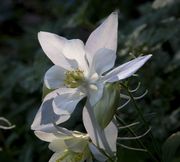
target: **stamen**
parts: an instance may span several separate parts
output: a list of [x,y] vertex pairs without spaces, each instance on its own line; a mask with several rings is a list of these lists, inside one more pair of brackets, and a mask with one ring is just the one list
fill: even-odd
[[84,75],[82,70],[78,69],[77,70],[69,71],[68,70],[65,74],[65,78],[64,83],[66,87],[71,88],[75,88],[81,85],[84,80],[85,80]]

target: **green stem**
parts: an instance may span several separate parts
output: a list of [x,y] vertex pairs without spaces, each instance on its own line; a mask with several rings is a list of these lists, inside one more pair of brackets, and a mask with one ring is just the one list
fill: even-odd
[[[149,130],[149,125],[144,117],[142,112],[140,108],[138,106],[133,96],[126,85],[122,84],[121,83],[122,87],[124,87],[126,89],[129,95],[132,100],[133,103],[135,107],[137,112],[138,112],[140,118],[144,124],[147,130],[148,128]],[[160,155],[160,150],[159,152],[160,148],[159,150],[157,142],[155,139],[151,131],[150,133],[149,133],[153,143],[154,150],[156,151],[157,155]]]
[[[137,139],[136,138],[136,142],[144,149],[148,151],[146,152],[148,153],[150,157],[152,157],[153,160],[157,162],[159,162],[156,158],[156,156],[155,158],[151,151],[150,152],[144,144],[143,144],[141,140]],[[116,118],[118,122],[124,126],[126,126],[126,124],[123,120],[118,117],[118,115],[116,115]],[[129,127],[125,128],[129,130],[128,131],[134,136],[137,137],[137,134],[133,131],[134,130]]]

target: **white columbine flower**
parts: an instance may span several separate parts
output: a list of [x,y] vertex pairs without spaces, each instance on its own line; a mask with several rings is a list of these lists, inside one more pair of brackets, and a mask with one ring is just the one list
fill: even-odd
[[35,131],[35,135],[42,140],[50,143],[49,145],[49,149],[56,153],[54,153],[49,161],[50,162],[65,162],[69,161],[76,162],[83,162],[86,160],[90,162],[92,162],[92,158],[89,147],[88,148],[89,140],[89,136],[85,134],[79,132],[75,132],[69,131],[64,128],[60,128],[66,133],[62,132],[61,132],[55,129],[50,131],[51,132]]
[[45,53],[54,64],[46,73],[44,79],[45,84],[47,88],[54,90],[45,97],[32,125],[32,129],[38,130],[47,125],[51,125],[54,121],[57,125],[58,124],[66,121],[74,110],[78,102],[82,99],[87,96],[91,106],[94,106],[97,101],[102,97],[103,89],[105,83],[110,82],[110,83],[122,80],[133,75],[152,55],[142,56],[137,58],[119,66],[114,69],[110,71],[109,70],[113,68],[115,61],[116,57],[118,28],[118,16],[117,12],[114,12],[94,31],[90,35],[85,45],[81,40],[77,39],[69,40],[65,38],[52,33],[44,32],[38,32],[38,38],[42,48]]
[[[54,153],[50,159],[49,162],[68,162],[66,161],[73,162],[85,162],[83,161],[89,162],[93,162],[93,157],[99,161],[101,162],[105,162],[107,160],[107,156],[106,156],[102,153],[100,151],[95,145],[90,142],[90,137],[86,134],[80,132],[74,131],[70,131],[64,128],[60,127],[52,127],[47,131],[35,131],[35,135],[40,139],[44,141],[49,142],[49,149],[53,151]],[[111,142],[111,146],[116,144]],[[111,136],[108,137],[111,138]]]

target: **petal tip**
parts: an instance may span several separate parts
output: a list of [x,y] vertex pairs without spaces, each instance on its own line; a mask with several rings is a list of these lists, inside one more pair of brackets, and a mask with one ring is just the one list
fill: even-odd
[[112,12],[111,15],[118,16],[119,12],[119,10],[116,10]]
[[149,55],[145,55],[137,57],[138,58],[141,60],[146,60],[146,61],[150,59],[152,56],[152,54],[147,54]]
[[37,36],[38,34],[38,40],[41,41],[42,37],[46,32],[41,31],[39,32],[38,32]]
[[45,37],[46,36],[50,36],[52,34],[53,36],[53,33],[48,32],[44,31],[39,31],[38,34],[38,39],[41,39]]
[[33,122],[31,125],[31,130],[38,130],[37,125]]
[[146,56],[151,57],[152,57],[152,54],[149,54]]
[[46,32],[43,31],[39,31],[38,34],[39,37],[40,35]]
[[119,11],[117,10],[113,11],[109,16],[109,18],[111,18],[117,21],[118,21],[118,15]]
[[147,54],[149,55],[142,56],[148,60],[152,57],[152,54]]

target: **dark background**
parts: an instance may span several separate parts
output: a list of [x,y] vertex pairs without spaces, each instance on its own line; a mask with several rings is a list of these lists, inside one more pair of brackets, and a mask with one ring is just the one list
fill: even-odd
[[[45,72],[52,64],[44,54],[37,40],[37,33],[40,31],[48,31],[69,38],[77,38],[81,39],[85,42],[88,36],[104,18],[108,16],[113,10],[119,10],[119,40],[117,64],[118,65],[132,58],[129,54],[139,55],[152,53],[154,57],[138,72],[139,78],[135,77],[129,80],[133,89],[140,80],[142,85],[135,95],[136,96],[141,95],[146,88],[150,92],[142,99],[137,102],[143,111],[146,119],[152,127],[152,131],[160,148],[167,137],[179,130],[180,126],[180,33],[180,3],[175,0],[170,1],[164,0],[156,0],[155,2],[150,0],[114,0],[110,1],[96,0],[32,0],[1,0],[0,3],[0,115],[6,118],[17,126],[11,130],[0,130],[0,147],[3,149],[0,152],[0,162],[43,162],[48,161],[52,153],[47,147],[46,143],[41,141],[34,136],[33,131],[30,130],[30,126],[37,111],[41,103],[43,77]],[[119,162],[138,162],[149,161],[146,153],[137,152],[119,148]],[[131,103],[125,109],[123,109],[120,115],[128,124],[139,120]],[[142,125],[135,129],[140,134],[145,130]],[[151,149],[151,143],[145,137],[144,142]],[[130,136],[127,132],[122,131],[119,136]],[[178,150],[173,162],[179,162]],[[127,145],[139,147],[132,142],[126,141]]]

